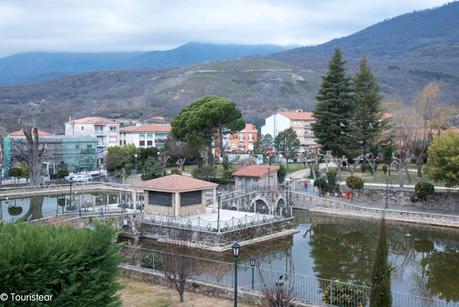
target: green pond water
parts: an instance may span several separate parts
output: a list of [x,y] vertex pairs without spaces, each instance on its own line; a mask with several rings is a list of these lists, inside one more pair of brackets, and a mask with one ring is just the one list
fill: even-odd
[[[315,214],[304,211],[294,211],[297,233],[290,237],[241,248],[241,264],[248,264],[248,258],[254,254],[264,266],[279,271],[287,271],[288,259],[292,259],[295,273],[327,279],[335,279],[360,285],[369,285],[377,240],[379,233],[379,221]],[[419,296],[436,298],[452,303],[459,303],[459,230],[387,222],[387,234],[389,250],[389,261],[392,267],[392,290]],[[62,196],[54,196],[1,200],[0,217],[5,221],[17,220],[22,217],[37,218],[53,215],[64,210],[76,210],[78,202],[91,204],[94,200],[99,207],[105,205],[108,196],[111,203],[116,201],[120,194],[95,193],[82,195],[72,201],[73,206],[69,207],[68,198],[63,207]],[[210,254],[206,252],[198,256],[231,262],[233,257],[228,253],[222,254]],[[140,242],[144,247],[158,249],[164,248],[153,241],[145,240]],[[22,209],[12,213],[11,209],[13,205]],[[233,274],[229,271],[224,274]]]

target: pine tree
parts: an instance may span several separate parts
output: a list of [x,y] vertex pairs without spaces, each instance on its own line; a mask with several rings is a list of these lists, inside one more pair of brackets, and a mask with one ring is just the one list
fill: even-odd
[[375,261],[373,268],[371,280],[370,307],[389,307],[392,305],[391,290],[391,278],[390,267],[388,263],[388,253],[386,229],[384,217],[381,222],[379,239],[377,245]]
[[336,156],[349,155],[352,147],[351,134],[351,123],[353,107],[352,89],[350,79],[346,76],[345,63],[342,53],[339,49],[335,49],[335,52],[329,63],[327,74],[322,77],[322,82],[317,98],[318,102],[315,107],[314,114],[316,121],[312,126],[316,141],[320,144],[323,151],[330,150]]
[[375,148],[380,138],[384,123],[381,119],[383,114],[381,107],[382,96],[380,94],[380,89],[377,81],[373,75],[368,65],[366,57],[362,57],[359,65],[359,69],[353,80],[354,96],[354,104],[355,108],[352,121],[352,139],[354,142],[354,155],[365,154],[374,148]]

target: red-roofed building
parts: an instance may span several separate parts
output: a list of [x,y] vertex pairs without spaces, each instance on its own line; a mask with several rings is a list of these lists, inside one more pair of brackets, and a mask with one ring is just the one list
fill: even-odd
[[249,188],[272,187],[277,186],[277,172],[280,168],[278,166],[260,165],[251,165],[240,169],[232,174],[235,179],[235,184],[237,189]]
[[261,134],[264,135],[270,134],[274,138],[281,132],[291,127],[296,133],[300,142],[301,146],[305,147],[312,146],[316,146],[317,144],[314,139],[311,124],[315,122],[312,112],[304,112],[301,110],[296,110],[298,111],[281,112],[272,115],[265,119],[265,125],[261,129]]
[[152,147],[163,148],[169,134],[171,130],[171,126],[168,124],[146,124],[142,125],[120,128],[120,145],[124,145],[131,144],[139,148],[150,148]]
[[[11,138],[25,137],[24,134],[24,133],[22,129],[10,133],[7,135]],[[43,130],[39,129],[38,130],[38,136],[41,137],[45,136],[49,136],[53,135],[53,134]]]
[[217,184],[185,176],[177,175],[171,175],[155,179],[149,180],[135,186],[144,190],[144,210],[146,214],[164,214],[175,217],[193,214],[200,214],[205,212],[207,200],[206,197],[208,190],[212,191],[212,201],[215,205],[215,199]]
[[118,123],[111,119],[102,117],[85,117],[78,119],[70,120],[65,123],[65,135],[70,136],[87,136],[96,138],[98,142],[97,148],[97,152],[99,163],[102,163],[107,151],[108,147],[119,145],[119,123]]
[[227,147],[229,151],[239,151],[248,152],[254,150],[254,144],[257,140],[258,131],[254,125],[246,122],[244,129],[236,133],[229,136]]

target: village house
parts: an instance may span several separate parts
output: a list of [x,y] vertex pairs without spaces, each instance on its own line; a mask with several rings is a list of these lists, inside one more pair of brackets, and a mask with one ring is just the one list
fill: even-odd
[[313,146],[317,146],[314,137],[311,124],[315,122],[312,112],[304,112],[300,110],[290,112],[279,112],[270,116],[265,119],[265,125],[261,127],[261,133],[263,136],[269,134],[274,138],[281,132],[291,127],[296,133],[300,142],[300,144],[303,148]]
[[119,144],[119,123],[115,122],[114,120],[102,117],[86,117],[73,120],[71,119],[65,123],[65,136],[85,136],[97,138],[97,157],[100,163],[102,163],[104,158],[107,153],[107,147],[116,146]]
[[120,130],[120,141],[119,145],[125,145],[132,144],[138,148],[150,148],[154,147],[159,148],[163,148],[167,139],[168,135],[171,130],[171,126],[168,124],[143,124],[145,125],[140,125],[122,128]]

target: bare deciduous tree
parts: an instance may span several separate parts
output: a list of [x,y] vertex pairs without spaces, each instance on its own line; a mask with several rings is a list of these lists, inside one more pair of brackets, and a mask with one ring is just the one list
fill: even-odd
[[27,168],[29,172],[30,180],[29,182],[31,186],[37,186],[43,184],[44,181],[42,168],[45,157],[45,146],[40,143],[39,134],[38,128],[31,126],[26,125],[22,130],[24,134],[24,139],[21,139],[14,142],[14,145],[16,153],[16,159],[20,162],[24,164]]
[[319,164],[321,156],[320,151],[318,148],[312,148],[306,150],[304,155],[305,159],[306,162],[310,169],[310,173],[312,174],[314,180],[316,180],[317,175],[316,174],[319,169]]
[[294,286],[294,265],[293,260],[290,254],[286,255],[287,259],[287,271],[283,274],[279,274],[272,271],[263,271],[260,265],[258,271],[260,277],[261,285],[261,291],[265,301],[265,306],[276,307],[285,307],[292,306]]
[[392,154],[392,161],[393,161],[390,166],[396,168],[394,169],[398,172],[399,176],[400,187],[403,187],[403,174],[406,174],[408,178],[409,183],[411,183],[411,178],[407,167],[409,162],[411,161],[412,156],[409,152],[401,150],[398,150]]
[[373,153],[369,153],[365,155],[365,159],[369,164],[372,170],[372,174],[374,181],[375,179],[376,173],[377,161],[379,157],[377,156],[379,155],[374,155]]
[[170,246],[167,253],[162,254],[162,263],[165,277],[169,282],[177,291],[179,295],[181,304],[184,300],[184,294],[186,283],[192,272],[192,250],[190,245],[191,239],[191,233],[186,230],[178,230],[178,228],[174,234],[170,234],[168,239]]

